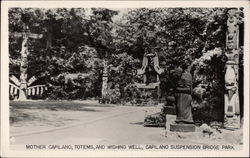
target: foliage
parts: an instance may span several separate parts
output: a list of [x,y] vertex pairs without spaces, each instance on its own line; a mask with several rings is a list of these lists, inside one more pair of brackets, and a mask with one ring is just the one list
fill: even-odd
[[189,62],[196,58],[200,57],[204,51],[212,49],[216,47],[223,47],[225,43],[224,36],[226,30],[225,27],[226,22],[225,9],[218,9],[182,8],[175,8],[167,9],[157,8],[153,9],[142,8],[138,9],[133,9],[128,12],[120,22],[117,32],[119,39],[117,42],[119,46],[119,51],[127,52],[135,57],[142,58],[146,47],[151,51],[157,52],[160,57],[161,65],[164,66],[172,64],[179,65],[185,62]]
[[123,100],[124,98],[125,103],[128,103],[129,102],[133,104],[139,103],[138,100],[142,97],[142,93],[140,89],[136,86],[136,84],[132,82],[132,83],[129,84],[125,86],[124,91]]
[[[29,59],[28,78],[35,76],[46,76],[46,82],[50,82],[51,86],[49,94],[51,94],[56,91],[53,95],[47,95],[53,99],[72,98],[77,99],[92,96],[100,96],[102,65],[102,60],[104,52],[109,52],[109,43],[104,43],[111,39],[112,39],[110,34],[111,27],[110,23],[112,22],[111,17],[117,12],[106,9],[90,9],[76,8],[68,9],[64,8],[46,9],[14,8],[9,10],[10,21],[9,26],[11,32],[20,32],[24,31],[24,24],[27,25],[32,33],[44,34],[44,38],[40,40],[34,40],[30,39],[28,44],[29,48]],[[10,37],[10,72],[19,77],[20,53],[22,39]],[[66,85],[59,80],[56,80],[57,76],[64,73],[87,73],[90,75],[87,82],[91,85],[84,84],[83,88],[76,86],[73,88],[66,84]],[[78,90],[78,88],[84,89],[84,94],[82,94],[82,90]],[[24,17],[29,17],[29,20],[24,20]],[[92,12],[92,14],[87,14],[88,12]],[[87,92],[86,96],[82,96]],[[70,92],[70,96],[66,94]],[[71,98],[71,92],[73,96]]]
[[[24,31],[24,25],[29,26],[30,31],[33,33],[43,34],[43,39],[28,40],[29,52],[29,59],[28,78],[35,76],[42,77],[46,83],[50,85],[49,91],[46,96],[52,99],[86,99],[90,97],[97,98],[101,96],[101,92],[103,63],[104,59],[108,61],[108,84],[110,92],[110,98],[119,98],[129,101],[139,99],[143,94],[133,86],[138,79],[133,71],[141,67],[142,58],[146,49],[150,52],[155,52],[159,55],[160,67],[167,69],[166,73],[160,76],[161,84],[162,97],[167,96],[174,87],[174,83],[172,70],[184,63],[192,64],[192,72],[194,79],[193,87],[194,89],[194,104],[198,107],[204,106],[206,110],[210,119],[218,119],[209,116],[216,111],[223,110],[224,76],[223,74],[225,61],[223,59],[223,54],[225,50],[227,10],[226,8],[144,8],[124,9],[125,11],[122,18],[114,21],[114,17],[118,14],[118,11],[102,8],[93,8],[89,9],[79,8],[56,8],[50,9],[28,8],[11,8],[9,11],[9,28],[10,32],[20,32]],[[22,39],[9,36],[10,73],[18,77],[20,73],[20,52]],[[116,86],[119,86],[120,95],[113,93]],[[74,76],[75,73],[77,77],[69,79],[67,76]],[[78,77],[77,74],[84,74],[83,77]]]
[[222,59],[222,50],[218,48],[209,51],[205,53],[199,58],[193,61],[194,76],[194,82],[193,84],[195,87],[193,91],[193,96],[194,100],[193,103],[195,107],[196,111],[194,112],[196,120],[198,118],[208,123],[215,120],[217,121],[223,119],[224,108],[224,99],[220,99],[224,97],[224,73],[220,73],[224,71],[225,63]]

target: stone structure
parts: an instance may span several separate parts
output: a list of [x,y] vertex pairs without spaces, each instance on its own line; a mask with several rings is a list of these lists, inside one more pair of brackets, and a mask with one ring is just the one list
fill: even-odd
[[[141,88],[143,94],[147,94],[151,97],[152,93],[157,93],[157,98],[148,98],[151,100],[157,99],[157,102],[154,102],[158,104],[160,96],[160,80],[159,75],[161,75],[164,71],[164,69],[160,68],[159,65],[159,61],[158,54],[156,53],[151,53],[146,50],[145,54],[144,55],[142,64],[142,68],[137,70],[137,75],[143,75],[143,83],[136,83],[136,85],[140,90]],[[157,112],[152,114],[148,114],[146,111],[144,122],[144,126],[151,126],[160,127],[164,127],[165,125],[166,120],[165,119],[165,115],[161,112]],[[143,104],[147,103],[147,101],[145,98],[143,101]]]
[[237,9],[229,9],[227,14],[228,14],[227,26],[226,43],[226,51],[225,55],[227,56],[226,68],[225,77],[225,89],[226,91],[224,97],[225,104],[225,108],[224,127],[227,129],[235,129],[240,128],[240,114],[239,95],[239,91],[238,93],[239,87],[239,73],[238,75],[239,69],[239,24],[238,26],[239,20],[239,10]]
[[[14,84],[10,84],[10,90],[17,89],[13,91],[15,92],[13,94],[11,90],[10,93],[11,94],[17,95],[17,91],[19,91],[19,95],[18,99],[21,100],[26,100],[28,91],[33,92],[33,90],[31,89],[38,89],[36,88],[43,89],[44,85],[37,85],[37,86],[32,88],[28,86],[32,84],[36,79],[35,77],[31,77],[28,83],[28,80],[27,82],[28,77],[27,73],[28,67],[28,57],[29,53],[28,48],[28,39],[31,38],[36,39],[40,39],[44,36],[41,34],[34,34],[29,31],[29,27],[25,25],[24,26],[25,31],[21,33],[16,33],[18,32],[11,33],[11,36],[18,38],[23,38],[21,52],[20,51],[21,56],[20,71],[20,76],[19,80],[15,79],[14,79],[13,75],[10,79]],[[45,87],[44,90],[46,89]],[[30,93],[32,94],[34,93]]]

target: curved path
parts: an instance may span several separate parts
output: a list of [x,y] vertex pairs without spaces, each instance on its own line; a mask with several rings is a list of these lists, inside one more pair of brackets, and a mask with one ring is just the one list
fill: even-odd
[[19,135],[15,135],[15,140],[12,144],[12,147],[18,147],[24,148],[26,144],[37,144],[35,145],[44,144],[78,144],[82,145],[95,144],[149,144],[160,143],[164,141],[163,136],[164,132],[164,128],[147,128],[143,126],[143,122],[145,114],[145,109],[151,109],[153,108],[144,108],[136,107],[129,110],[126,108],[120,108],[121,112],[115,112],[111,114],[90,120],[77,124],[65,127],[61,127],[57,128],[34,132],[29,133],[29,132]]
[[[148,144],[202,144],[230,143],[227,141],[230,139],[225,139],[224,136],[220,139],[216,140],[202,137],[202,135],[196,132],[194,133],[182,133],[168,132],[165,138],[165,128],[160,128],[144,127],[143,122],[145,115],[145,110],[152,110],[156,107],[147,108],[149,107],[120,107],[118,111],[114,111],[111,113],[95,118],[95,113],[93,113],[93,117],[85,121],[78,124],[73,125],[66,127],[55,128],[50,130],[45,131],[35,132],[29,134],[16,136],[14,141],[11,144],[11,149],[15,149],[20,150],[25,149],[26,145],[90,145],[94,145],[98,144],[102,145],[113,144],[111,145],[126,144],[139,144],[143,145]],[[229,134],[225,133],[227,135],[231,135],[232,133]],[[236,135],[238,136],[237,132]]]

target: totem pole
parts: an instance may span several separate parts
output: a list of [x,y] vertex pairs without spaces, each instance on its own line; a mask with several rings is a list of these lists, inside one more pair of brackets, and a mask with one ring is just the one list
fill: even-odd
[[104,59],[103,62],[103,68],[102,83],[102,99],[105,99],[107,95],[108,83],[108,65],[107,60]]
[[21,54],[20,72],[20,76],[19,80],[14,77],[16,76],[11,76],[10,80],[17,85],[10,84],[11,89],[18,89],[19,91],[19,95],[18,99],[21,100],[26,100],[27,98],[27,93],[29,89],[30,89],[31,94],[35,92],[33,89],[34,88],[38,89],[36,88],[43,89],[41,90],[42,92],[45,86],[44,85],[38,86],[31,88],[32,87],[28,88],[28,86],[32,84],[36,79],[35,77],[30,78],[30,79],[31,80],[27,81],[28,60],[28,54],[29,56],[28,46],[28,39],[31,38],[36,39],[40,39],[44,36],[41,34],[34,34],[29,31],[29,27],[28,26],[24,24],[24,26],[23,26],[25,31],[21,33],[15,32],[10,34],[11,36],[18,37],[22,37],[23,41],[22,42],[22,46],[20,54]]
[[225,104],[224,109],[225,113],[224,118],[224,127],[227,129],[236,129],[240,128],[240,115],[239,94],[239,73],[238,75],[239,69],[239,27],[238,23],[239,21],[238,19],[239,13],[238,9],[229,9],[227,14],[228,14],[227,26],[226,45],[226,52],[225,54],[227,57],[225,77],[225,89],[226,91],[224,97]]

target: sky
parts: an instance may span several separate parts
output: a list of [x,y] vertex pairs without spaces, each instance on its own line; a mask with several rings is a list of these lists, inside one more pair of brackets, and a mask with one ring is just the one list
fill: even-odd
[[114,22],[119,21],[122,17],[122,16],[128,12],[128,8],[109,8],[109,9],[117,11],[119,11],[118,15],[116,15],[112,18]]

